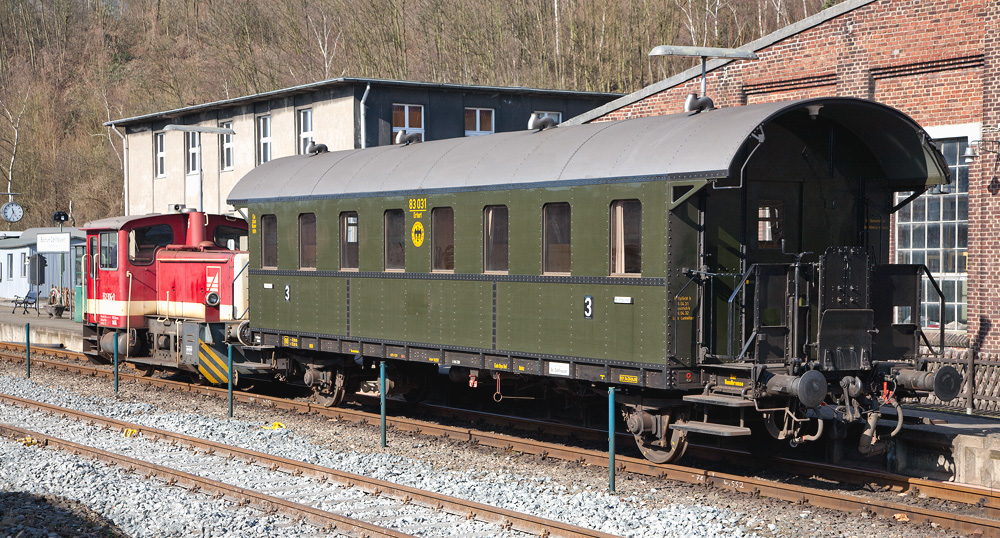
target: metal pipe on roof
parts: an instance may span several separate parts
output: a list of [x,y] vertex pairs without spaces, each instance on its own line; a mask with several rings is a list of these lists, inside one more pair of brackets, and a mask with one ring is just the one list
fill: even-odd
[[366,149],[366,117],[365,104],[368,97],[371,85],[370,82],[366,86],[365,91],[360,101],[360,123],[361,149]]

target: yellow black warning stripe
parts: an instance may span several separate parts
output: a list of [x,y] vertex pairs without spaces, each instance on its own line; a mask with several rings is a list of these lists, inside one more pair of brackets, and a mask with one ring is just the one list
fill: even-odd
[[210,383],[217,384],[228,383],[229,377],[228,359],[222,357],[210,346],[199,339],[199,359],[198,370]]

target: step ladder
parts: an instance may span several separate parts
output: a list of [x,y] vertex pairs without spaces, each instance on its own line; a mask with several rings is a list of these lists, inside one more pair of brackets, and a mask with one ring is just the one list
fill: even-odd
[[[687,422],[671,424],[669,427],[676,430],[725,437],[747,436],[751,435],[751,430],[744,425],[744,409],[754,407],[754,402],[737,396],[718,393],[710,394],[686,395],[682,397],[684,401],[706,406],[702,422]],[[740,409],[739,425],[733,425],[710,422],[708,410],[711,407],[722,407]]]

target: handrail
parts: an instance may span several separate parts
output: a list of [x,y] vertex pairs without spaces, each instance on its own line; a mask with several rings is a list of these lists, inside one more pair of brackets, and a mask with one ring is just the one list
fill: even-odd
[[[937,356],[943,356],[945,335],[945,297],[941,289],[926,265],[921,264],[920,266],[933,286],[939,297],[939,349]],[[924,340],[929,350],[933,350],[932,346],[921,329],[921,336]]]
[[752,273],[756,272],[757,264],[753,264],[741,277],[739,282],[735,287],[733,292],[727,302],[727,356],[733,357],[732,343],[733,345],[733,317],[732,310],[733,302],[744,286],[748,281]]

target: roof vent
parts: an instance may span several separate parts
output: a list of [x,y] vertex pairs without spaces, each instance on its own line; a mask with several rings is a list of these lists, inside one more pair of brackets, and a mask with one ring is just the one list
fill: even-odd
[[306,149],[306,153],[311,155],[315,155],[320,153],[324,153],[328,152],[328,147],[324,144],[318,144],[311,140]]
[[684,104],[684,112],[700,112],[706,110],[710,110],[715,108],[712,99],[706,96],[698,98],[700,97],[693,93],[688,94]]
[[183,204],[180,204],[174,203],[169,205],[168,203],[166,213],[180,213],[184,211],[187,205]]
[[541,131],[547,128],[559,126],[558,124],[553,116],[538,114],[540,113],[534,113],[530,115],[527,125],[528,130],[534,130]]
[[402,144],[405,146],[409,145],[412,143],[418,143],[422,141],[421,139],[422,137],[421,133],[408,133],[404,130],[402,130],[397,133],[395,140],[395,144]]

